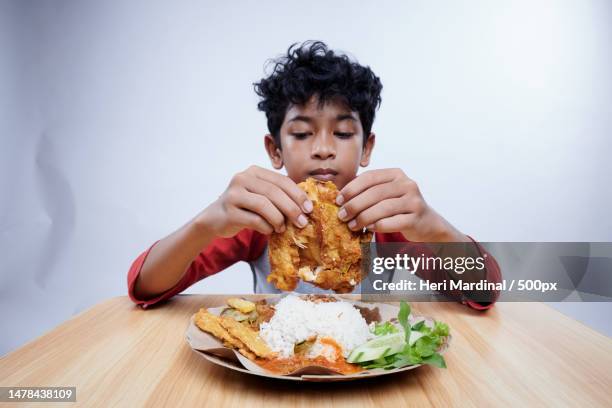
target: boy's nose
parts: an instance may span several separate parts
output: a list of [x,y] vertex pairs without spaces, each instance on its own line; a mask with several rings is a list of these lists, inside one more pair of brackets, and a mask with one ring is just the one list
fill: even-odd
[[317,135],[314,139],[314,143],[312,149],[311,157],[321,160],[325,160],[331,158],[335,158],[335,146],[333,136],[325,135]]

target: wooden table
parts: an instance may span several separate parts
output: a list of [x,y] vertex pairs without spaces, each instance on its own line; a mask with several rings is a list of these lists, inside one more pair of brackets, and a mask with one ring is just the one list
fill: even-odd
[[484,314],[455,303],[413,303],[413,312],[448,322],[454,338],[446,356],[447,370],[427,367],[364,381],[341,383],[310,383],[272,380],[244,374],[213,365],[191,350],[183,337],[189,318],[199,307],[219,305],[226,296],[189,295],[176,297],[162,306],[146,310],[136,307],[125,297],[114,298],[97,305],[61,325],[50,332],[0,359],[0,386],[76,386],[78,406],[230,406],[251,407],[302,406],[393,407],[416,406],[500,406],[612,406],[612,340],[542,304],[536,303],[500,303]]

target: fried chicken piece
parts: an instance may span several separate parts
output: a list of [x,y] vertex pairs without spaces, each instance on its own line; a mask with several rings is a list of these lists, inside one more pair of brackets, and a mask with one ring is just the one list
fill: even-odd
[[271,272],[267,279],[268,282],[272,282],[278,289],[286,291],[292,291],[297,285],[299,278],[297,274],[297,266],[300,261],[300,257],[295,239],[296,231],[292,224],[288,224],[285,232],[281,234],[272,234],[269,241],[269,257],[271,268]]
[[228,330],[223,327],[220,317],[212,314],[205,309],[200,309],[195,315],[194,322],[202,330],[212,335],[220,340],[225,347],[236,349],[242,354],[251,360],[255,360],[257,356],[237,337],[233,336]]
[[272,351],[259,335],[259,334],[247,326],[231,318],[224,317],[220,317],[220,324],[225,329],[234,337],[241,341],[246,347],[250,351],[260,358],[270,358],[275,355]]
[[273,232],[269,245],[269,253],[271,272],[267,279],[280,290],[291,291],[295,289],[300,278],[324,289],[331,289],[338,293],[348,293],[362,280],[361,271],[362,250],[360,244],[370,242],[372,236],[371,232],[354,232],[349,229],[346,223],[340,220],[337,215],[339,208],[335,203],[338,191],[334,183],[330,181],[323,182],[310,178],[297,185],[306,192],[313,205],[313,210],[309,216],[309,224],[301,230],[288,223],[284,232],[279,234]]
[[243,345],[239,340],[235,338],[225,329],[223,327],[220,322],[220,317],[212,314],[205,309],[201,309],[196,314],[194,320],[196,325],[202,330],[213,335],[215,337],[222,341],[224,344],[237,349],[243,347]]
[[337,299],[329,295],[321,294],[306,294],[300,296],[299,295],[300,299],[314,303],[334,303],[338,301]]
[[268,304],[266,300],[262,299],[256,303],[256,311],[258,316],[256,322],[258,326],[258,331],[260,323],[269,322],[274,315],[275,309],[273,305]]

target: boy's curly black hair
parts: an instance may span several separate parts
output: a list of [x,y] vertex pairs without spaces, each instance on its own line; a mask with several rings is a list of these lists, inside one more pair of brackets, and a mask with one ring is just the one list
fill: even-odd
[[329,49],[325,43],[318,41],[307,41],[299,45],[295,43],[290,46],[286,55],[273,61],[274,68],[271,74],[254,85],[256,94],[262,98],[258,105],[258,109],[266,113],[268,129],[280,147],[280,129],[290,104],[303,105],[315,94],[318,98],[319,103],[322,107],[327,102],[339,98],[353,111],[358,111],[364,133],[364,143],[370,132],[375,118],[375,111],[381,102],[382,83],[369,67],[365,67],[351,60],[346,55],[337,53]]

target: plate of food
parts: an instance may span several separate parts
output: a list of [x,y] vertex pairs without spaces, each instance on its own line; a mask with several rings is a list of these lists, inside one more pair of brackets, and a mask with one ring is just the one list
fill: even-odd
[[234,297],[226,299],[226,304],[211,308],[202,308],[192,316],[186,332],[186,339],[193,350],[214,364],[253,375],[296,381],[345,381],[387,375],[416,368],[424,364],[446,368],[442,354],[448,350],[451,338],[447,324],[426,317],[412,315],[409,304],[401,301],[399,306],[383,303],[365,303],[336,295],[300,295],[291,293],[280,296],[273,296],[256,301]]

